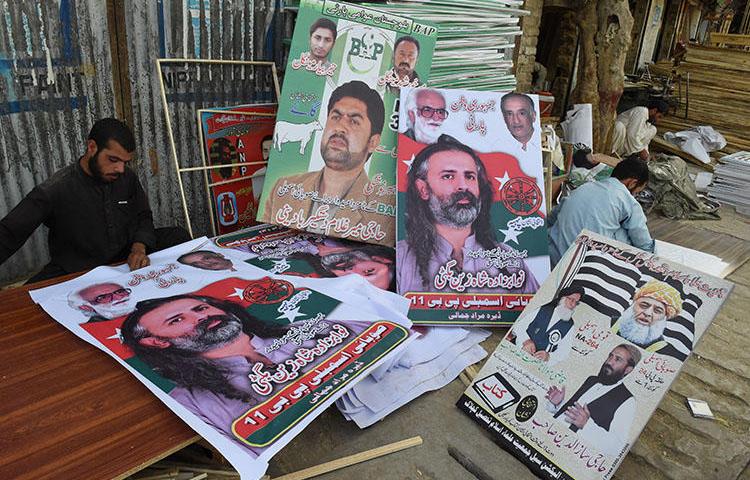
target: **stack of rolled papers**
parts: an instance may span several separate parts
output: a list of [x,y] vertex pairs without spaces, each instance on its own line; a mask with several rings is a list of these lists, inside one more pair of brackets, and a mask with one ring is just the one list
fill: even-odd
[[442,388],[456,378],[467,367],[482,360],[488,353],[478,344],[490,335],[488,331],[476,328],[470,329],[461,328],[431,327],[426,329],[424,334],[412,342],[400,356],[381,366],[341,397],[336,404],[346,419],[354,421],[361,429],[370,426],[424,393]]
[[736,206],[737,211],[746,215],[750,215],[750,152],[744,151],[739,151],[721,158],[714,171],[713,181],[707,188],[709,196],[725,203]]
[[515,45],[515,37],[522,33],[519,23],[519,18],[530,13],[521,9],[523,0],[391,0],[387,4],[371,3],[370,7],[396,15],[406,16],[436,24],[438,28],[438,37],[434,52],[428,85],[437,88],[453,88],[494,91],[515,89],[516,81],[513,72],[513,49]]

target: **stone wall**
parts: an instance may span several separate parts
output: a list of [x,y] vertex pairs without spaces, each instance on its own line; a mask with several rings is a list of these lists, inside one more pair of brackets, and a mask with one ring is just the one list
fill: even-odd
[[521,26],[523,33],[520,38],[516,52],[515,72],[517,84],[517,91],[522,92],[530,90],[533,70],[536,53],[537,42],[539,34],[539,28],[544,0],[525,0],[523,8],[531,13],[527,16],[521,18]]

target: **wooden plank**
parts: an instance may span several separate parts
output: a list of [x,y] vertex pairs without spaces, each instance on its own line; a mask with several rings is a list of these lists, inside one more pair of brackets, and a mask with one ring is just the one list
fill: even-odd
[[134,377],[107,355],[78,338],[56,322],[30,299],[27,287],[0,291],[0,303],[4,307],[0,313],[0,362],[4,379],[0,384],[0,446],[0,478],[27,479],[93,478],[102,479],[122,478],[193,442],[198,438],[192,430],[170,411]]
[[715,45],[720,44],[740,46],[750,46],[750,35],[732,34],[725,33],[711,32],[709,35],[709,43]]

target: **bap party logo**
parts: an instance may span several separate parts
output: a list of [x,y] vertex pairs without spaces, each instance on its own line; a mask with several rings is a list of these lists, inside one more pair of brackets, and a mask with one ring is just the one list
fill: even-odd
[[390,43],[380,30],[369,27],[360,25],[356,25],[351,27],[347,33],[348,41],[348,50],[346,56],[346,61],[349,68],[356,74],[366,74],[375,69],[379,70],[379,66],[384,55],[392,50]]

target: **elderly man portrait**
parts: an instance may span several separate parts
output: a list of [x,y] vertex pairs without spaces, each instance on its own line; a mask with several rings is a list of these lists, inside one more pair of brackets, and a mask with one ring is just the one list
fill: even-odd
[[629,389],[623,383],[625,377],[632,372],[641,359],[641,354],[637,347],[629,344],[622,344],[612,349],[597,375],[588,377],[569,400],[565,401],[565,386],[561,389],[553,385],[549,388],[546,396],[547,402],[546,409],[556,417],[569,424],[570,431],[577,432],[596,449],[613,456],[619,454],[627,442],[631,425],[635,417],[636,401]]
[[413,291],[441,291],[433,281],[440,270],[449,270],[458,274],[465,273],[486,275],[493,278],[511,277],[521,283],[515,288],[468,288],[464,292],[480,291],[488,293],[534,293],[538,288],[538,283],[522,258],[510,259],[508,264],[500,268],[490,265],[486,257],[473,254],[496,249],[512,251],[510,247],[496,240],[490,214],[493,198],[493,190],[483,163],[473,149],[444,134],[433,144],[426,147],[417,154],[409,170],[405,204],[406,238],[397,243],[398,293]]
[[335,43],[337,35],[337,29],[336,25],[332,20],[325,18],[320,18],[311,25],[309,31],[310,37],[309,52],[312,59],[326,67],[330,64],[328,56]]
[[535,138],[535,131],[534,124],[536,120],[536,113],[533,100],[529,95],[515,93],[506,93],[501,99],[501,112],[506,126],[513,139],[501,138],[495,145],[492,151],[499,151],[511,154],[517,158],[523,167],[531,162],[541,165],[541,145],[539,140]]
[[562,289],[554,299],[541,307],[524,313],[516,322],[513,327],[516,345],[533,357],[553,365],[567,358],[572,348],[573,339],[575,335],[574,322],[572,316],[584,295],[584,289],[579,286],[570,286]]
[[675,348],[664,340],[664,334],[667,321],[679,315],[682,309],[682,301],[680,293],[673,287],[663,281],[651,280],[638,289],[634,295],[632,305],[626,309],[620,317],[612,319],[612,332],[641,347],[647,351],[668,355],[679,355]]
[[81,312],[88,317],[88,322],[97,322],[109,320],[124,316],[132,312],[136,306],[131,296],[131,289],[112,282],[105,282],[87,286],[79,290],[71,292],[68,296],[68,303],[71,308]]
[[419,88],[410,90],[407,100],[407,115],[408,127],[404,132],[405,136],[420,143],[427,144],[435,143],[442,133],[442,127],[443,123],[448,116],[448,112],[445,99],[439,91],[433,89]]
[[49,228],[48,241],[50,262],[29,281],[37,281],[86,270],[101,265],[126,261],[131,271],[150,265],[147,254],[189,240],[187,232],[180,228],[154,229],[152,216],[147,197],[135,172],[128,167],[134,156],[136,142],[131,131],[124,123],[112,118],[106,118],[96,122],[90,131],[83,155],[74,163],[66,166],[38,185],[0,221],[0,265],[12,256],[42,223]]
[[[308,340],[299,345],[288,341],[278,348],[268,348],[291,329],[303,322],[291,323],[283,326],[271,325],[255,317],[239,304],[210,297],[187,294],[138,302],[135,310],[123,323],[121,330],[124,343],[138,357],[156,372],[177,385],[168,394],[207,423],[237,442],[231,430],[232,422],[244,414],[248,408],[256,405],[273,394],[261,395],[253,389],[250,377],[253,373],[253,367],[263,367],[269,370],[293,356],[295,351],[302,347],[309,348],[315,344],[315,340]],[[325,335],[334,330],[347,336],[361,333],[368,324],[364,322],[345,322],[327,321],[319,335]],[[243,444],[249,451],[257,452]]]
[[[354,80],[340,86],[331,93],[327,108],[327,118],[320,142],[320,152],[325,165],[321,170],[283,177],[277,180],[266,201],[264,219],[273,222],[277,211],[288,205],[289,215],[302,211],[304,218],[314,215],[324,206],[328,209],[328,218],[348,218],[352,227],[358,224],[366,225],[371,221],[390,224],[392,220],[381,214],[360,208],[339,207],[333,204],[312,199],[309,195],[317,191],[317,198],[322,199],[326,197],[367,205],[372,201],[389,205],[395,204],[394,194],[380,195],[377,189],[367,190],[369,178],[364,165],[380,143],[385,114],[383,101],[379,94],[362,81]],[[393,243],[393,228],[387,228],[384,243]],[[299,189],[304,198],[293,198],[291,188]],[[324,229],[306,228],[317,233],[328,233]],[[288,190],[285,195],[278,195],[281,188]]]

